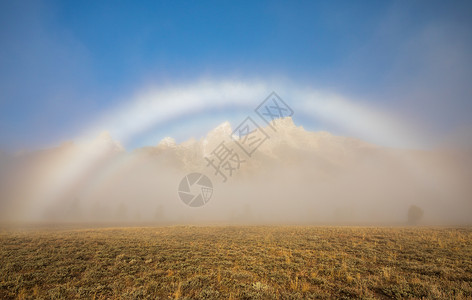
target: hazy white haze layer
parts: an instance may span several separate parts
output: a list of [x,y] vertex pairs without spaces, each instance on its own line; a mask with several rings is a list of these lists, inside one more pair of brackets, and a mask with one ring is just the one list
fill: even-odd
[[[384,147],[355,138],[338,136],[322,131],[308,131],[288,117],[274,122],[276,130],[266,127],[271,137],[225,182],[203,159],[222,141],[231,144],[231,133],[235,125],[225,122],[202,137],[177,144],[173,138],[166,138],[154,145],[127,151],[106,132],[87,142],[65,143],[55,148],[2,157],[1,221],[114,222],[155,222],[165,224],[240,223],[277,224],[361,223],[404,224],[409,205],[417,205],[425,211],[424,224],[459,224],[470,223],[469,215],[472,210],[472,190],[468,181],[472,164],[467,151],[409,150]],[[177,188],[181,179],[190,172],[200,172],[209,176],[214,186],[213,196],[205,206],[197,208],[188,207],[178,197]],[[345,110],[358,111],[339,99],[334,99],[315,113],[321,116],[335,115],[341,120]],[[144,111],[137,107],[129,113],[143,116],[143,124],[123,125],[120,136],[124,137],[148,122]],[[354,118],[353,126],[362,130],[369,126],[358,116]],[[310,108],[312,101],[302,104]],[[367,113],[359,108],[359,114]]]

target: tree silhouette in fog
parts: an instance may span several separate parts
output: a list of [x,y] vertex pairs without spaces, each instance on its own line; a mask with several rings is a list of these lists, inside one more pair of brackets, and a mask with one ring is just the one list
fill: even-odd
[[409,208],[408,213],[408,223],[411,224],[417,224],[423,218],[424,212],[421,208],[415,205],[411,205]]

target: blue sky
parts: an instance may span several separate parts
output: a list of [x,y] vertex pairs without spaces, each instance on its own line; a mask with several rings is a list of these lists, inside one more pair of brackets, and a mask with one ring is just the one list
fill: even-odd
[[[381,111],[415,127],[418,134],[427,135],[429,144],[437,144],[449,139],[470,139],[472,104],[472,1],[202,1],[0,1],[0,149],[13,150],[44,147],[78,136],[92,124],[101,123],[103,116],[127,106],[144,90],[173,87],[179,90],[202,79],[218,81],[222,79],[237,82],[264,81],[268,91],[279,90],[278,82],[283,82],[284,97],[291,98],[291,91],[308,88],[339,94],[355,103]],[[141,146],[161,137],[174,134],[183,139],[205,131],[224,119],[237,120],[242,114],[232,112],[229,107],[215,114],[211,107],[196,113],[193,120],[182,123],[180,117],[150,125],[124,142],[128,149]],[[333,124],[318,122],[312,115],[301,112],[296,120],[307,128],[328,130],[341,134],[349,134]],[[201,124],[202,130],[179,132],[179,128],[193,128]],[[255,107],[263,99],[254,99]],[[99,128],[108,130],[114,135],[114,128]],[[297,102],[298,98],[288,100]]]

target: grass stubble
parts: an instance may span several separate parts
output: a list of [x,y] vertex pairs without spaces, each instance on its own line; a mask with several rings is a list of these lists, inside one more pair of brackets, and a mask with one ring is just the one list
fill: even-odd
[[0,232],[0,299],[284,299],[355,298],[372,299],[407,298],[472,299],[472,228],[353,227],[267,226],[172,226],[166,227],[71,229],[5,229]]

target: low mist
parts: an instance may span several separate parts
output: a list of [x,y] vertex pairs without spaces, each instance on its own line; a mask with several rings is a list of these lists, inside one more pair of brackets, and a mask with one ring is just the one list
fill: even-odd
[[[245,157],[245,161],[225,180],[204,159],[220,141],[232,142],[229,135],[217,128],[204,139],[177,144],[167,141],[155,146],[126,151],[105,132],[94,141],[83,145],[67,143],[55,148],[2,157],[0,220],[4,223],[40,222],[101,223],[147,223],[167,225],[180,224],[371,224],[404,225],[469,224],[472,207],[472,189],[468,181],[471,176],[472,165],[469,153],[457,151],[427,151],[401,150],[381,147],[350,138],[334,136],[326,132],[309,132],[296,125],[289,119],[277,132],[250,157]],[[181,180],[191,172],[203,173],[212,181],[213,191],[208,203],[199,207],[189,207],[179,197],[178,188]],[[408,211],[414,206],[421,210],[422,216],[414,220],[408,219]]]

